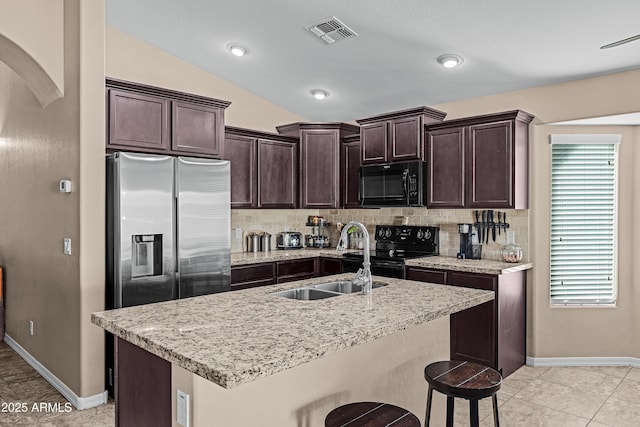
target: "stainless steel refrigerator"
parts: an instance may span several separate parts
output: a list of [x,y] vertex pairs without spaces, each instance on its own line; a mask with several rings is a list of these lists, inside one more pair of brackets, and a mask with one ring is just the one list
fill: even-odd
[[107,156],[107,308],[118,308],[226,291],[230,289],[230,166],[229,161],[120,152]]

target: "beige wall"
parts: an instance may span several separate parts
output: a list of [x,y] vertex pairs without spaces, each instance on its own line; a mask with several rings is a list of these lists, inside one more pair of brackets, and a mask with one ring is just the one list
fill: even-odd
[[[640,232],[634,219],[640,215],[638,191],[640,178],[637,166],[640,160],[637,145],[640,141],[638,127],[577,127],[545,126],[544,123],[640,111],[640,69],[594,78],[433,106],[447,112],[449,118],[520,108],[537,116],[531,129],[530,159],[530,257],[535,266],[528,276],[529,299],[528,304],[528,355],[534,357],[565,357],[614,356],[640,357],[640,318],[637,313],[640,306],[640,268],[635,263],[633,243],[639,241]],[[618,222],[619,232],[618,284],[619,298],[617,308],[551,308],[549,300],[549,210],[550,188],[549,180],[550,158],[548,134],[561,132],[606,133],[623,133],[623,139],[620,149],[619,187],[620,205]]]
[[[64,93],[64,47],[63,43],[64,29],[63,0],[32,0],[28,1],[0,0],[0,35],[14,42],[34,63],[41,68],[44,72],[26,68],[27,58],[19,58],[14,56],[15,52],[11,52],[10,46],[0,43],[0,61],[3,54],[13,56],[7,62],[23,71],[27,75],[21,76],[37,90],[46,88],[47,83],[41,80],[49,78],[54,85],[60,93]],[[57,98],[53,93],[43,93],[46,99],[51,101]]]
[[[0,262],[6,269],[6,332],[81,398],[104,391],[101,363],[103,356],[103,334],[90,323],[90,313],[104,307],[103,227],[103,160],[104,156],[103,45],[104,4],[100,1],[82,3],[78,0],[56,2],[64,16],[64,64],[65,96],[43,108],[21,78],[6,66],[0,63],[0,177],[0,198],[3,202],[0,212]],[[73,191],[70,195],[58,193],[58,181],[63,178],[73,180]],[[72,238],[72,256],[62,254],[63,237]],[[29,335],[28,320],[34,320],[34,336]],[[59,48],[54,37],[50,42],[53,52]],[[46,15],[50,10],[45,8],[40,12]],[[42,33],[46,35],[49,28],[45,26]]]
[[304,118],[265,100],[249,92],[166,53],[152,46],[111,27],[107,26],[106,35],[106,75],[109,77],[152,85],[207,96],[233,102],[225,111],[225,123],[229,125],[271,132],[275,132],[275,126],[305,120]]

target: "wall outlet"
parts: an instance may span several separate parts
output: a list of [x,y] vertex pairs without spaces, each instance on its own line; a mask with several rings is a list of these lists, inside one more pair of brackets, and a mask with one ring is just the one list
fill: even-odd
[[34,322],[31,320],[29,320],[29,332],[32,337],[34,334]]
[[506,233],[506,243],[509,244],[514,244],[515,242],[515,232],[510,230],[507,230]]
[[236,239],[242,239],[242,228],[236,228],[235,231],[236,231],[235,236]]
[[289,227],[287,226],[282,227],[284,228],[284,232],[288,232],[289,231]]
[[186,393],[178,389],[177,392],[177,423],[182,426],[189,427],[189,394]]

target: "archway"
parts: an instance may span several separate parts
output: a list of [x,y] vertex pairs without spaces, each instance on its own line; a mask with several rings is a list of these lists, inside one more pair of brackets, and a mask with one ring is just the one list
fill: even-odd
[[47,73],[34,58],[19,46],[9,39],[0,34],[0,60],[15,72],[18,76],[22,78],[41,104],[43,108],[53,101],[62,97],[62,92]]

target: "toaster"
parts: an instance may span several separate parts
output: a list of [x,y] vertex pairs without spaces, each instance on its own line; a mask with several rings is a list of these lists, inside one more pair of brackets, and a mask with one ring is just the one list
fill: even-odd
[[277,249],[301,249],[303,246],[303,238],[302,233],[298,232],[281,232],[276,234],[276,243]]

